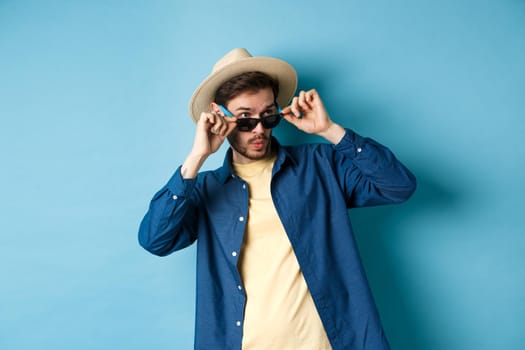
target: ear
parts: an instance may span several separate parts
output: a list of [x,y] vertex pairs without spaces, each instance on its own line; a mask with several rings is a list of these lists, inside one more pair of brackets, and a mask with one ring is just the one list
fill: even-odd
[[222,113],[220,108],[219,105],[214,102],[211,102],[210,105],[210,109],[212,113],[221,114],[221,115],[224,113]]
[[216,113],[225,117],[233,117],[234,115],[223,106],[218,104],[214,102],[213,101],[210,105],[210,108],[213,113]]

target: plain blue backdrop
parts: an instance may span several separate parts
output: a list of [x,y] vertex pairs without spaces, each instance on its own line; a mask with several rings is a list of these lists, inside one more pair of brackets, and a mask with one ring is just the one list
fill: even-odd
[[[318,88],[333,119],[389,146],[416,175],[420,184],[415,195],[404,205],[351,210],[362,256],[387,334],[394,350],[525,349],[525,231],[523,206],[525,170],[525,0],[478,1],[458,0],[294,1],[44,1],[0,0],[0,221],[0,348],[8,350],[49,349],[191,349],[193,344],[195,247],[164,258],[153,257],[139,247],[135,234],[152,194],[165,183],[191,147],[194,129],[187,107],[190,95],[218,59],[234,47],[246,47],[255,55],[275,56],[287,60],[298,69],[300,89]],[[285,143],[321,141],[283,124],[274,133]],[[225,147],[204,165],[211,170],[221,163]]]

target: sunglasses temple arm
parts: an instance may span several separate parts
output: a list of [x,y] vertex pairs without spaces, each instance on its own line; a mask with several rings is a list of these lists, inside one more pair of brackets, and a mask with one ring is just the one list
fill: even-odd
[[[286,115],[282,113],[282,109],[278,103],[277,102],[275,103],[279,114],[282,116]],[[302,118],[302,113],[300,113],[298,117],[298,118]],[[296,115],[292,112],[288,113],[291,114]]]
[[218,105],[218,106],[222,112],[226,117],[233,117],[233,114],[223,106],[222,105]]

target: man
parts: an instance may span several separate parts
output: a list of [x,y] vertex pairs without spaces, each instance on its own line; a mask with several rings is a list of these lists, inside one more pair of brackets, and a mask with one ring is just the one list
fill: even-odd
[[[197,288],[195,349],[291,349],[295,350],[342,349],[389,349],[361,264],[348,216],[347,208],[400,202],[409,198],[415,189],[415,178],[384,146],[342,127],[330,118],[316,90],[302,91],[294,98],[297,82],[295,70],[286,62],[271,57],[253,57],[244,49],[235,49],[218,61],[211,74],[196,90],[190,102],[190,113],[197,126],[193,147],[185,160],[165,186],[154,197],[138,231],[140,244],[153,254],[164,256],[197,242]],[[330,143],[283,146],[272,136],[272,130],[282,118],[305,133],[320,135]],[[198,172],[208,156],[217,151],[226,138],[231,146],[226,155],[223,166],[213,171]]]

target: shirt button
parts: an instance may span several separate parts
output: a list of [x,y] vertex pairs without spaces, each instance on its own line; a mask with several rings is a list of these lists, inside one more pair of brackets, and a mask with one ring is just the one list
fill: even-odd
[[235,251],[234,251],[231,253],[233,257],[236,257],[237,256],[237,252]]
[[242,216],[240,216],[239,219],[240,222],[243,222],[244,221],[244,217]]
[[177,195],[173,195],[172,198],[173,200],[177,200],[178,198],[178,196]]
[[241,325],[241,321],[237,321],[236,324],[236,326],[240,327]]
[[362,148],[360,147],[358,147],[357,150],[358,153],[362,152]]
[[242,290],[242,286],[240,285],[238,285],[237,288],[241,291]]
[[245,189],[246,189],[246,184],[243,184],[242,188]]

